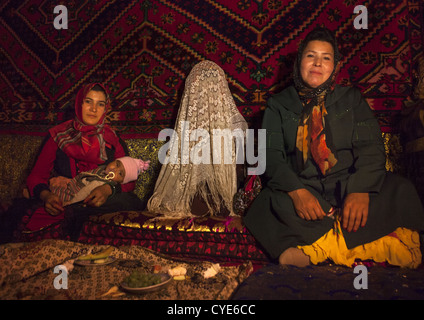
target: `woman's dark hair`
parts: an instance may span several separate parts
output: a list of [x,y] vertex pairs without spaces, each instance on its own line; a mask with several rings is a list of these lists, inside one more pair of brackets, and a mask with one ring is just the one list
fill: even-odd
[[105,89],[100,85],[98,84],[94,85],[90,90],[90,91],[93,90],[91,91],[102,92],[105,96],[108,101],[110,97],[109,96]]
[[298,60],[299,58],[300,60],[304,50],[310,41],[314,41],[315,40],[327,42],[331,44],[333,48],[334,52],[334,56],[335,62],[336,63],[340,60],[341,56],[339,52],[338,47],[337,41],[335,36],[334,33],[327,28],[323,27],[317,27],[309,33],[301,43],[299,46],[298,55]]
[[95,91],[99,92],[99,91],[104,93],[106,97],[107,95],[107,93],[105,91],[100,85],[97,84],[90,89],[91,90]]

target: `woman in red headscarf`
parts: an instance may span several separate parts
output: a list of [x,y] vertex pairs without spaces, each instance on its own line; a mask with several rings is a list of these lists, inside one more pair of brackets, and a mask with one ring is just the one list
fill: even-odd
[[93,190],[83,203],[65,210],[59,198],[50,191],[52,184],[68,183],[66,182],[81,172],[90,170],[129,154],[125,144],[105,122],[105,118],[110,106],[110,98],[107,90],[102,84],[94,83],[83,86],[77,94],[75,104],[75,118],[51,128],[38,157],[34,167],[27,180],[27,184],[31,197],[42,201],[44,205],[35,210],[26,226],[27,231],[35,231],[59,221],[64,220],[66,227],[64,227],[66,233],[71,234],[71,238],[77,236],[82,223],[88,215],[92,214],[116,211],[120,209],[140,209],[143,203],[130,191],[134,190],[135,182],[114,186],[110,184],[106,184]]

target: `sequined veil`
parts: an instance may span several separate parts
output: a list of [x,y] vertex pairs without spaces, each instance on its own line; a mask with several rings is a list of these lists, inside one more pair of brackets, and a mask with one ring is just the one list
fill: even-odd
[[[179,142],[187,143],[188,148],[168,148],[168,157],[173,150],[178,152],[177,160],[162,165],[153,193],[147,205],[149,211],[175,217],[192,216],[190,208],[192,201],[196,194],[200,195],[206,203],[210,212],[217,212],[221,206],[221,202],[233,214],[232,201],[237,188],[236,161],[236,145],[233,133],[239,130],[243,135],[247,127],[247,123],[237,108],[228,86],[224,72],[218,65],[211,61],[203,61],[194,66],[187,78],[174,129]],[[221,142],[221,148],[214,145],[213,133],[219,128],[225,142],[232,141],[231,156],[231,161],[225,161],[225,144]],[[189,157],[197,154],[201,145],[201,159],[205,159],[204,150],[209,151],[210,163],[194,163]],[[220,158],[212,154],[221,149]],[[204,134],[209,135],[210,139],[206,139]],[[176,143],[179,147],[182,143]],[[198,136],[199,132],[202,137]]]

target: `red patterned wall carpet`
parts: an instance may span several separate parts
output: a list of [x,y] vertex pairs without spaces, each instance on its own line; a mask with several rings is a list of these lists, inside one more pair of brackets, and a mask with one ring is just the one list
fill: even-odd
[[[423,51],[424,19],[424,4],[422,0],[318,0],[140,0],[135,1],[107,0],[2,0],[0,6],[0,133],[11,133],[45,135],[48,128],[63,121],[72,114],[74,97],[81,85],[90,82],[104,82],[112,92],[113,108],[108,115],[108,122],[125,138],[156,138],[161,129],[173,127],[186,77],[195,64],[206,59],[214,61],[224,69],[237,106],[252,128],[258,126],[268,97],[289,84],[294,55],[298,44],[305,34],[318,25],[324,25],[336,32],[343,57],[339,83],[356,86],[362,91],[376,115],[384,132],[391,132],[405,100],[412,90],[411,70],[413,63]],[[247,280],[234,298],[241,299],[309,298],[390,299],[422,299],[424,288],[423,270],[370,269],[370,290],[354,291],[352,270],[338,267],[318,266],[305,269],[287,268],[283,274],[281,267],[271,265],[261,269]],[[61,4],[68,9],[68,29],[54,28],[55,17],[54,8]],[[368,29],[356,29],[354,8],[358,5],[366,6],[368,13]],[[266,291],[256,290],[260,283],[267,285]],[[337,287],[328,288],[328,283],[338,283]],[[392,279],[393,286],[387,287],[388,279]]]
[[[5,0],[0,3],[0,29],[0,131],[44,135],[49,127],[61,122],[72,112],[72,100],[82,84],[96,81],[105,83],[112,92],[113,109],[108,116],[109,122],[125,137],[156,137],[160,129],[173,127],[185,80],[193,65],[204,59],[213,60],[225,70],[237,105],[252,127],[258,125],[268,97],[289,84],[294,53],[301,38],[317,25],[325,25],[336,32],[343,57],[339,82],[360,88],[378,117],[383,131],[391,131],[394,117],[400,112],[404,100],[411,90],[411,65],[423,49],[423,3],[419,0],[354,0],[320,1],[308,0],[161,0],[113,1],[101,0],[44,1],[40,0]],[[68,29],[55,29],[54,22],[61,12],[54,14],[54,8],[61,3],[68,9]],[[368,13],[368,29],[356,29],[353,21],[360,15],[353,12],[357,5],[366,6]]]

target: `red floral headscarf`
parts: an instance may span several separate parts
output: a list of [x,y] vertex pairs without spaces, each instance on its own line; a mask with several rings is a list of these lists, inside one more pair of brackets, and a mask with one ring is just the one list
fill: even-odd
[[[106,115],[110,108],[110,101],[108,92],[105,86],[99,83],[92,83],[82,87],[77,94],[75,102],[75,118],[50,129],[49,131],[52,137],[57,144],[59,148],[63,150],[68,156],[76,160],[97,165],[103,163],[107,160],[106,149],[106,145],[115,145],[119,143],[119,139],[116,134],[105,122]],[[83,124],[82,116],[82,104],[89,91],[93,89],[96,85],[102,88],[106,95],[106,106],[105,111],[96,126]]]

